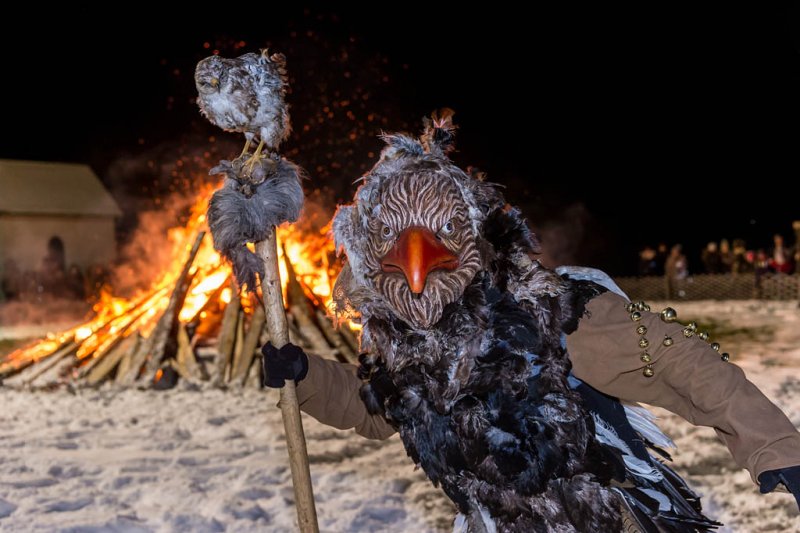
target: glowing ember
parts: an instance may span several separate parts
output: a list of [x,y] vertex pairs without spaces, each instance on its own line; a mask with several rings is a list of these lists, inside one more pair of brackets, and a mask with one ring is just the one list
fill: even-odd
[[220,295],[220,301],[221,301],[226,304],[230,303],[232,299],[232,290],[229,288],[224,288]]
[[78,328],[75,334],[75,341],[81,342],[90,336],[93,332],[91,328],[86,326],[83,326]]

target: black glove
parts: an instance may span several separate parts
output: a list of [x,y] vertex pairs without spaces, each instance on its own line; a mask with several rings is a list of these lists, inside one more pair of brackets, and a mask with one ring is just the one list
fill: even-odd
[[797,501],[798,507],[800,509],[800,466],[795,466],[775,470],[765,471],[758,477],[761,493],[767,493],[772,491],[777,487],[778,483],[782,483],[793,495]]
[[283,388],[285,380],[292,379],[297,383],[306,377],[308,370],[308,357],[301,348],[293,344],[288,343],[278,350],[271,343],[267,342],[262,348],[262,386],[274,388]]

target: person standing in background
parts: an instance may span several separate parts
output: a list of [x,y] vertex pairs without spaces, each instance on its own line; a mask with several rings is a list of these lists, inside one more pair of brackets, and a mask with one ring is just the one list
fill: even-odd
[[678,295],[676,289],[676,281],[684,279],[688,276],[688,263],[686,258],[682,251],[682,244],[675,244],[671,249],[665,264],[665,278],[667,290],[667,298],[672,299]]

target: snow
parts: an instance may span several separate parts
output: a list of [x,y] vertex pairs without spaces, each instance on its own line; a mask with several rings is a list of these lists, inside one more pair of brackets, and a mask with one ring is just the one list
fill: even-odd
[[[185,387],[167,391],[103,389],[31,392],[0,388],[0,531],[125,532],[295,531],[295,510],[276,391],[195,389]],[[321,531],[450,532],[456,511],[441,491],[433,487],[413,465],[396,436],[386,441],[369,441],[349,431],[334,430],[306,416],[304,420]],[[669,304],[677,309],[681,320],[713,325],[712,336],[757,385],[800,427],[800,312],[796,302],[693,302]],[[710,428],[698,428],[665,411],[656,409],[660,425],[679,447],[674,455],[676,468],[703,497],[708,514],[726,523],[725,531],[800,531],[797,506],[791,494],[761,495],[746,471],[737,468]]]

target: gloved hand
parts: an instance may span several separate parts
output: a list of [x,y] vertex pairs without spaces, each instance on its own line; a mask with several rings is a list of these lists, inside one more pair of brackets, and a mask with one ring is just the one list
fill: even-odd
[[301,348],[293,344],[289,343],[277,350],[271,343],[267,342],[262,348],[262,386],[274,388],[283,388],[285,380],[292,379],[297,383],[306,377],[308,370],[308,357]]
[[767,493],[772,491],[777,487],[778,483],[782,483],[793,495],[797,501],[798,507],[800,509],[800,466],[795,466],[775,470],[765,471],[758,477],[761,493]]

